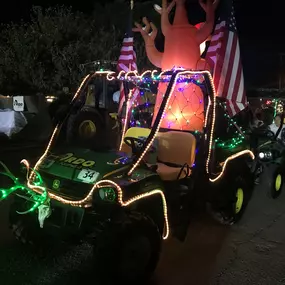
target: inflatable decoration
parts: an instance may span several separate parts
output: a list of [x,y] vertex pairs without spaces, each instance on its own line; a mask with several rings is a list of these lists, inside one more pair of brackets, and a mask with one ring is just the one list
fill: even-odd
[[[155,40],[157,33],[157,29],[155,25],[147,20],[147,18],[143,18],[144,28],[139,23],[135,23],[136,27],[134,31],[140,32],[145,42],[146,51],[148,58],[153,65],[164,70],[179,68],[194,70],[209,70],[209,67],[205,60],[201,58],[201,52],[203,52],[203,46],[210,36],[214,26],[215,16],[215,11],[218,1],[207,0],[207,2],[200,1],[200,4],[206,13],[206,21],[195,26],[189,24],[185,4],[185,0],[175,0],[168,5],[166,0],[162,0],[162,7],[155,5],[155,10],[161,14],[161,27],[165,40],[164,52],[159,52],[155,46]],[[161,127],[170,129],[196,131],[202,131],[204,120],[204,108],[203,95],[201,89],[194,84],[178,83],[168,106],[168,111],[164,116]],[[157,96],[153,120],[154,121],[158,110],[167,87],[167,83],[160,83]],[[176,10],[172,26],[169,21],[169,13],[176,4]]]

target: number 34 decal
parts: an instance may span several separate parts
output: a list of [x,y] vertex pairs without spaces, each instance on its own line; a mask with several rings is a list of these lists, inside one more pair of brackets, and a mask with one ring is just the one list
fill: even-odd
[[85,183],[92,183],[96,182],[96,181],[100,174],[97,172],[92,170],[86,169],[82,169],[79,173],[77,177],[77,179],[78,179]]

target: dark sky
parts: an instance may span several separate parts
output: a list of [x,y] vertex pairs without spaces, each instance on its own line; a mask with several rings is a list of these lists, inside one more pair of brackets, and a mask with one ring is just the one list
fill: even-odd
[[[237,23],[241,40],[242,38],[252,43],[256,42],[257,46],[260,42],[264,43],[258,48],[265,49],[273,49],[285,52],[285,41],[283,37],[285,26],[285,15],[284,11],[285,5],[284,0],[235,0],[235,4],[237,19]],[[50,1],[38,0],[39,1],[31,0],[27,0],[23,1],[19,1],[15,6],[12,0],[9,7],[9,1],[3,1],[2,7],[0,9],[0,22],[7,22],[13,20],[17,20],[21,18],[27,18],[32,5],[48,6],[58,4],[72,5],[75,8],[84,11],[91,11],[94,2],[104,0],[86,0],[82,1],[60,0],[56,1],[48,0]],[[158,0],[153,3],[159,3],[162,1]]]
[[[243,60],[247,75],[254,78],[255,73],[261,73],[260,70],[268,70],[262,74],[275,72],[278,67],[278,52],[285,52],[285,0],[234,0],[237,19],[237,24]],[[32,0],[19,1],[15,6],[14,1],[3,1],[2,7],[0,7],[0,22],[16,21],[22,18],[28,19],[30,10],[32,5],[49,6],[59,4],[71,5],[76,9],[86,12],[91,11],[95,1],[113,1],[111,0],[86,0],[76,1],[60,0],[56,1]],[[154,3],[160,4],[161,0],[154,1]]]

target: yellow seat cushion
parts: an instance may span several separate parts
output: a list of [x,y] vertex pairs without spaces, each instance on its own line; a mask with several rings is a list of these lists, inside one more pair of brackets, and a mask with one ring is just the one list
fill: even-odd
[[[178,131],[170,131],[166,132],[159,132],[156,138],[157,140],[157,158],[159,162],[156,163],[157,167],[157,172],[163,181],[173,181],[177,179],[182,179],[191,174],[191,170],[189,168],[194,164],[195,160],[196,143],[196,139],[194,135],[190,133]],[[134,127],[127,130],[124,137],[146,137],[150,135],[151,129]],[[132,149],[123,143],[121,151],[130,154]],[[185,167],[178,178],[178,176],[183,166]],[[176,166],[168,166],[167,163],[175,165]],[[188,165],[188,170],[187,168],[185,165]]]
[[[133,137],[137,138],[142,137],[148,137],[151,131],[150,129],[146,128],[134,127],[130,127],[126,132],[124,136],[124,138],[127,137]],[[127,153],[127,154],[131,154],[132,152],[131,148],[124,142],[123,142],[122,146],[121,151]]]

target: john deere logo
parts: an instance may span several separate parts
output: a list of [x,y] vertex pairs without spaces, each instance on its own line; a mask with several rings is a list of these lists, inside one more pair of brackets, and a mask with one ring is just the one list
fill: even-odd
[[60,186],[60,181],[58,180],[54,180],[53,183],[53,187],[52,185],[53,189],[58,189]]

